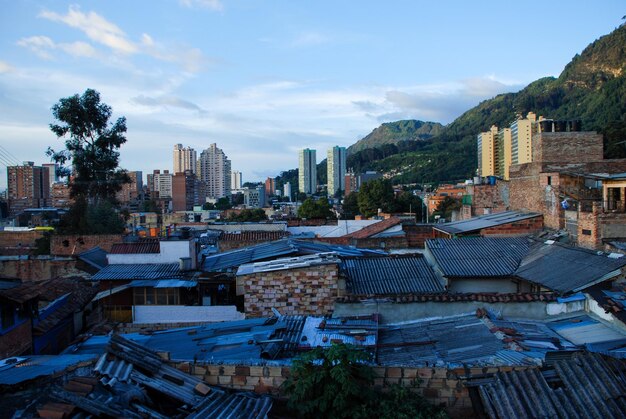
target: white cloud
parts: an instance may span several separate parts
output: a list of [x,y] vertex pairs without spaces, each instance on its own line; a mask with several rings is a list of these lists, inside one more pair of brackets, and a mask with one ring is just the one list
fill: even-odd
[[68,13],[64,15],[49,11],[42,11],[39,16],[52,21],[64,23],[69,26],[78,29],[87,35],[87,37],[93,41],[106,46],[119,53],[130,54],[137,52],[137,46],[128,40],[124,32],[116,25],[110,22],[95,12],[83,13],[78,6],[70,6]]
[[197,111],[201,113],[206,113],[206,111],[196,104],[192,102],[182,99],[175,97],[170,96],[154,97],[149,97],[142,95],[138,96],[130,99],[132,102],[141,105],[150,107],[165,108],[171,107],[180,108],[186,110],[190,110]]
[[216,11],[223,11],[223,3],[219,0],[180,0],[180,4],[186,7],[192,8],[197,7],[209,9]]
[[308,32],[303,32],[297,35],[295,39],[289,44],[293,47],[301,47],[314,46],[324,44],[329,42],[331,38],[318,32],[310,31]]
[[41,58],[44,59],[49,60],[53,58],[49,51],[50,49],[54,49],[55,45],[53,41],[48,37],[44,36],[31,36],[33,37],[24,38],[20,39],[16,44],[30,50]]
[[0,74],[5,73],[9,73],[15,71],[15,68],[6,62],[0,60]]

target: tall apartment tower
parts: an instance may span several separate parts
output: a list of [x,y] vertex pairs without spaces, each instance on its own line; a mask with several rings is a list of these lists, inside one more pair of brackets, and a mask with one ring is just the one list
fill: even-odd
[[206,185],[206,194],[208,198],[216,199],[230,196],[231,186],[231,163],[222,150],[217,147],[214,142],[210,147],[203,151],[200,156],[199,163],[200,180]]
[[511,153],[512,145],[511,128],[504,128],[499,130],[495,139],[496,157],[495,174],[505,180],[509,180],[509,169],[511,165]]
[[232,171],[231,174],[231,190],[237,190],[242,189],[242,173],[239,171]]
[[327,188],[329,196],[333,196],[338,190],[345,191],[346,159],[346,148],[344,147],[335,146],[327,151],[327,175],[328,183]]
[[286,182],[283,186],[283,195],[288,198],[289,201],[293,200],[292,199],[291,183],[290,182]]
[[308,195],[315,193],[317,189],[316,155],[316,150],[306,149],[299,151],[299,191]]
[[268,177],[265,182],[265,196],[269,198],[270,196],[275,195],[275,179],[270,177]]
[[172,179],[172,211],[185,211],[192,210],[195,202],[195,182],[196,178],[191,170],[187,170],[184,172],[175,173]]
[[151,191],[157,192],[160,199],[166,199],[172,197],[172,182],[173,176],[168,170],[164,170],[162,174],[159,170],[154,170],[151,177],[152,183],[149,187]]
[[521,117],[510,125],[511,133],[511,164],[522,164],[532,162],[532,137],[538,130],[538,125],[536,115],[530,111],[525,119],[521,119]]
[[50,190],[49,169],[45,167],[35,166],[33,162],[24,162],[22,166],[11,166],[7,167],[7,172],[8,184],[7,195],[9,210],[9,216],[14,216],[28,208],[36,208],[45,207],[49,204],[50,196]]
[[477,139],[478,165],[478,171],[481,176],[496,176],[496,140],[498,132],[498,128],[494,125],[488,131],[478,134]]
[[187,170],[193,171],[191,172],[197,175],[197,155],[196,151],[192,148],[188,146],[183,148],[182,144],[175,144],[173,152],[173,162],[174,174],[179,173],[183,173]]

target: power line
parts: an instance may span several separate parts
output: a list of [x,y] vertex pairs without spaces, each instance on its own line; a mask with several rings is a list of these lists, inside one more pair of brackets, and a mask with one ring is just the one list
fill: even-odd
[[18,165],[19,164],[19,160],[6,149],[2,146],[0,144],[0,153],[2,153],[7,159],[7,161],[17,163],[14,165]]

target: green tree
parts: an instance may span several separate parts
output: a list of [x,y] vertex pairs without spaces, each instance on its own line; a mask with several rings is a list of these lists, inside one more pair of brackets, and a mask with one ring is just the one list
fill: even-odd
[[451,216],[454,211],[459,211],[462,207],[462,202],[459,200],[448,196],[442,201],[438,205],[436,210],[432,215],[439,215],[447,220],[451,220]]
[[215,205],[214,204],[209,202],[205,202],[202,207],[203,210],[213,210],[215,209]]
[[222,211],[232,208],[232,206],[230,200],[226,197],[221,197],[216,201],[215,205],[215,209]]
[[342,205],[343,215],[343,219],[354,219],[355,215],[359,214],[358,199],[358,193],[352,192],[344,198]]
[[227,220],[233,222],[252,222],[267,221],[267,216],[263,209],[258,208],[254,209],[244,209],[238,212],[239,213],[234,213],[229,216]]
[[304,202],[298,209],[298,217],[302,218],[313,219],[324,219],[333,217],[333,214],[330,209],[327,199],[323,199],[315,200],[311,198],[307,198]]
[[124,117],[119,118],[114,124],[108,124],[113,111],[110,106],[100,102],[99,92],[88,88],[82,96],[76,95],[61,99],[52,108],[53,115],[58,123],[50,124],[50,129],[60,138],[65,138],[65,149],[58,151],[49,146],[47,153],[55,163],[59,164],[59,175],[68,177],[70,192],[74,202],[68,213],[61,221],[59,230],[65,233],[94,234],[119,233],[124,232],[124,221],[117,210],[115,195],[129,179],[125,171],[118,167],[120,146],[126,142],[126,121]]
[[[49,146],[47,153],[53,161],[60,165],[59,174],[63,176],[71,176],[70,189],[72,198],[85,198],[91,206],[103,200],[114,201],[116,192],[129,180],[125,172],[118,167],[120,146],[126,142],[126,119],[122,117],[112,124],[108,124],[113,111],[111,107],[101,102],[99,92],[88,88],[82,96],[76,95],[61,99],[52,108],[53,116],[60,124],[50,124],[50,129],[60,138],[65,138],[65,149],[56,151]],[[71,161],[71,168],[64,166]]]
[[358,194],[358,204],[360,213],[366,217],[371,217],[377,214],[379,208],[384,212],[393,211],[393,206],[394,194],[391,182],[387,179],[377,179],[364,183],[361,187]]
[[395,198],[394,203],[394,211],[399,212],[410,212],[414,214],[418,220],[421,216],[422,200],[416,196],[412,192],[404,191]]

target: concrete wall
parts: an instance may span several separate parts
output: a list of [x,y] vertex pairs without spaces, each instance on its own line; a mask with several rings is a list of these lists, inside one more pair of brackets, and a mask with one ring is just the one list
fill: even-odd
[[244,314],[237,311],[236,306],[164,306],[144,305],[133,307],[135,323],[149,324],[158,323],[187,323],[210,322],[216,322],[242,320],[245,318]]
[[181,258],[192,258],[192,267],[196,267],[197,256],[194,250],[194,242],[191,240],[164,240],[160,242],[160,253],[140,254],[108,254],[107,257],[109,264],[145,264],[168,263],[179,263]]
[[325,315],[332,312],[335,298],[341,296],[345,290],[345,283],[340,287],[338,273],[338,264],[328,264],[266,272],[262,272],[238,276],[236,280],[237,286],[237,295],[244,295],[244,310],[247,317],[269,317],[273,315],[271,309],[275,308],[285,315],[305,314],[310,315]]
[[[542,320],[549,317],[549,311],[556,311],[550,306],[557,303],[535,302],[513,302],[491,303],[480,301],[448,302],[438,302],[428,301],[424,302],[396,303],[375,300],[361,303],[336,303],[332,317],[370,315],[377,312],[381,315],[383,324],[388,324],[437,317],[444,317],[463,314],[474,313],[480,308],[491,310],[505,317],[512,317]],[[566,303],[570,306],[574,303]]]
[[603,160],[603,139],[602,135],[595,132],[541,132],[534,135],[532,139],[532,144],[533,162],[569,162],[574,159],[578,162],[593,162]]
[[489,279],[473,279],[470,278],[466,279],[448,279],[448,291],[455,293],[475,293],[479,292],[484,293],[494,292],[503,293],[514,293],[518,292],[518,285],[509,279],[501,279],[497,278]]

